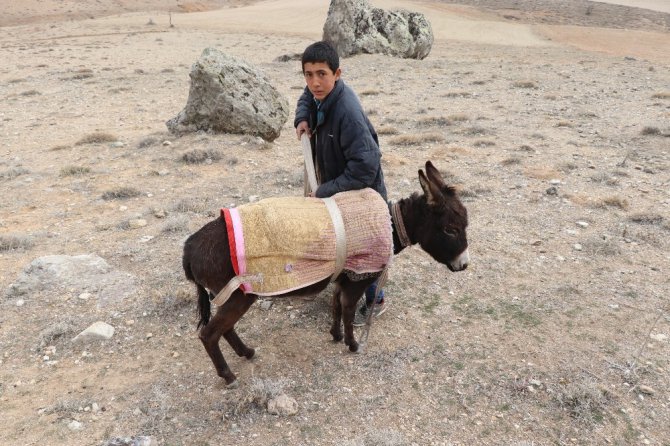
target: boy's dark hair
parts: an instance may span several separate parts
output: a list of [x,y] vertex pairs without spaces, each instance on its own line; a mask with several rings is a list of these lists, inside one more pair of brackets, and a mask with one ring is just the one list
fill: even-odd
[[334,72],[339,68],[339,56],[337,52],[328,42],[322,41],[318,41],[308,46],[303,53],[302,58],[302,68],[304,72],[305,63],[326,63],[330,69]]

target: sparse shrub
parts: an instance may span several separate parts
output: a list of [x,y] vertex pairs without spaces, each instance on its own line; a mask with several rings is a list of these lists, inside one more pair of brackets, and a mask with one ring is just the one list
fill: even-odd
[[29,173],[29,170],[26,169],[22,167],[12,167],[6,170],[7,171],[0,172],[0,178],[5,179],[12,179],[25,174]]
[[159,142],[157,138],[153,137],[150,136],[143,139],[138,143],[138,148],[143,149],[141,148],[146,148],[154,145],[158,143]]
[[501,161],[501,165],[505,166],[509,166],[521,164],[522,160],[518,157],[514,156],[505,159]]
[[444,137],[438,133],[424,133],[422,134],[407,134],[401,135],[391,138],[389,142],[394,145],[405,146],[419,145],[425,143],[440,142],[444,141]]
[[65,145],[58,145],[53,147],[49,150],[53,151],[57,151],[64,150],[70,148],[69,146]]
[[602,203],[606,206],[619,208],[623,210],[627,209],[629,206],[628,200],[619,196],[609,196],[602,199]]
[[199,149],[194,149],[190,151],[183,154],[181,158],[182,161],[188,164],[200,164],[208,162],[219,161],[222,157],[221,152],[215,149],[209,149],[205,150]]
[[483,135],[489,133],[485,128],[477,126],[473,126],[462,130],[463,135],[472,136]]
[[188,230],[189,219],[184,215],[175,215],[167,218],[165,222],[161,228],[161,232],[168,233],[174,233],[183,232]]
[[434,116],[432,117],[424,117],[418,120],[418,125],[427,127],[432,126],[448,126],[453,124],[448,118],[444,117],[438,117]]
[[478,139],[480,140],[477,140],[472,144],[476,147],[484,147],[495,146],[495,142],[490,140]]
[[619,245],[613,240],[609,238],[593,237],[582,242],[583,251],[591,255],[610,256],[621,255],[621,249]]
[[84,166],[66,166],[61,169],[60,174],[61,177],[74,176],[83,175],[91,172],[91,168]]
[[30,236],[10,234],[0,234],[0,252],[9,251],[20,249],[28,249],[34,246],[34,242]]
[[646,126],[642,129],[641,134],[647,136],[656,136],[661,134],[661,130],[656,127]]
[[22,96],[31,96],[40,95],[42,94],[38,91],[33,89],[34,90],[31,90],[25,91],[20,94]]
[[68,319],[52,323],[46,328],[39,333],[37,347],[41,349],[47,346],[52,345],[58,340],[67,339],[71,339],[75,331],[75,327],[69,317]]
[[252,381],[245,394],[239,401],[232,414],[237,416],[256,411],[264,411],[267,407],[268,402],[282,393],[286,383],[284,380],[260,379],[253,376]]
[[171,210],[175,212],[188,213],[186,212],[200,213],[205,211],[209,207],[205,201],[189,199],[190,198],[183,198],[174,203],[171,207]]
[[443,97],[451,98],[458,97],[468,98],[472,96],[473,95],[469,92],[463,91],[451,91],[453,92],[448,92],[443,95]]
[[514,87],[518,88],[537,89],[538,87],[537,83],[534,81],[524,80],[526,81],[515,81],[513,84]]
[[372,96],[380,94],[380,92],[379,90],[371,89],[365,89],[367,90],[363,90],[358,94],[361,96]]
[[136,197],[141,195],[141,192],[131,187],[119,187],[119,188],[104,192],[102,195],[103,200],[122,199],[126,199]]
[[101,132],[95,132],[90,134],[83,137],[74,144],[76,145],[93,144],[97,144],[117,141],[118,139],[116,136],[109,133]]
[[581,422],[588,424],[602,423],[606,409],[613,396],[604,388],[592,381],[587,381],[582,383],[570,383],[564,386],[559,387],[553,394],[554,400],[560,408],[567,410],[571,417]]
[[662,92],[658,92],[652,95],[652,98],[657,99],[670,99],[670,91],[664,91]]
[[380,135],[395,135],[399,133],[399,131],[395,127],[387,125],[383,125],[385,126],[382,126],[377,129],[377,133]]
[[460,113],[458,114],[453,114],[448,116],[448,120],[452,121],[453,122],[461,122],[468,121],[469,119],[469,117],[465,114]]
[[653,213],[646,213],[644,214],[636,214],[629,217],[629,220],[635,223],[646,225],[661,225],[665,219],[662,215]]
[[556,123],[556,127],[573,127],[573,125],[571,122],[563,120],[560,121]]

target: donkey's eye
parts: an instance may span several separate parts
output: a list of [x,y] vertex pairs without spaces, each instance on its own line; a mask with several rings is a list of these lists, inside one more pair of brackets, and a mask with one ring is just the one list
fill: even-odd
[[458,231],[452,228],[444,228],[443,232],[447,235],[451,237],[457,237],[458,233]]

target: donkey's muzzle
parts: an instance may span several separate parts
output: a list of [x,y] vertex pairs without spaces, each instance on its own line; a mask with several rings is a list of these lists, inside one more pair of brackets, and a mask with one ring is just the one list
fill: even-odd
[[465,270],[468,266],[469,262],[469,256],[468,249],[464,250],[455,260],[447,264],[448,268],[453,272]]

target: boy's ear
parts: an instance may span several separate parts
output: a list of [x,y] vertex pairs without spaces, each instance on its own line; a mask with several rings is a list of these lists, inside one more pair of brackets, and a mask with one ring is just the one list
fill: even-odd
[[335,80],[339,80],[341,76],[341,68],[338,67],[334,74],[335,76]]

